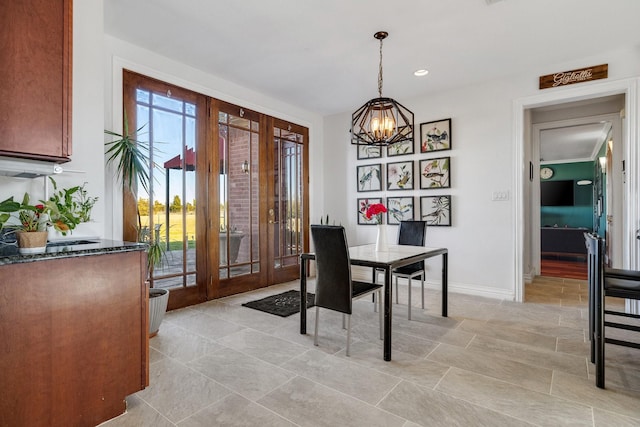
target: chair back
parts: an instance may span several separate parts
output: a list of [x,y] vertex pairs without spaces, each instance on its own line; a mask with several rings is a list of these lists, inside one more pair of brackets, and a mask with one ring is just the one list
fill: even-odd
[[401,221],[399,226],[398,237],[398,244],[402,245],[425,246],[427,224],[426,221]]
[[311,225],[311,232],[315,249],[316,271],[316,289],[315,302],[317,306],[348,314],[352,313],[352,292],[351,269],[348,247],[344,226]]
[[590,298],[594,293],[597,286],[601,286],[604,274],[604,265],[603,261],[604,251],[604,240],[594,233],[584,233],[586,247],[587,249],[588,273],[589,292]]
[[[426,242],[427,221],[412,221],[401,221],[399,226],[398,235],[398,244],[401,245],[424,246]],[[424,260],[401,268],[401,271],[411,272],[416,271],[424,270]]]

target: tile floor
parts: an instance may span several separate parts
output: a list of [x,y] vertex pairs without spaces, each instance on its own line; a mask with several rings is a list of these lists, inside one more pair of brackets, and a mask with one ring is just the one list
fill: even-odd
[[[526,288],[527,302],[523,304],[450,293],[450,318],[439,317],[440,292],[427,291],[427,310],[413,309],[413,321],[406,321],[406,305],[394,305],[393,362],[383,362],[376,317],[369,300],[358,300],[354,306],[352,356],[345,357],[345,336],[339,314],[321,310],[319,347],[314,347],[312,336],[298,334],[298,314],[285,319],[243,307],[241,303],[297,287],[297,283],[285,284],[169,312],[157,336],[151,340],[150,387],[128,398],[127,413],[103,425],[110,426],[405,426],[640,426],[640,351],[607,345],[608,368],[605,391],[595,388],[592,365],[588,362],[586,288],[584,280],[540,278]],[[309,309],[309,331],[313,331],[314,309]],[[406,286],[400,288],[400,301],[406,301]],[[419,300],[419,291],[414,289],[414,301]]]

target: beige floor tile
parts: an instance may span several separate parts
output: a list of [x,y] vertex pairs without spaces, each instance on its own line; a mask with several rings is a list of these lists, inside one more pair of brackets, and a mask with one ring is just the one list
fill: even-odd
[[150,386],[136,394],[153,408],[174,423],[187,417],[230,394],[230,390],[207,377],[186,367],[182,364],[172,359],[164,359],[150,366]]
[[470,350],[476,350],[485,353],[486,357],[490,358],[495,355],[528,364],[532,366],[562,371],[587,378],[588,374],[587,367],[587,359],[586,354],[579,356],[575,356],[563,353],[552,351],[548,351],[527,345],[517,344],[484,336],[477,336],[471,343],[468,348]]
[[507,427],[526,426],[533,425],[524,421],[516,419],[433,390],[426,389],[407,382],[401,382],[378,406],[380,408],[403,417],[416,424],[429,427],[448,426],[487,426],[496,427],[503,426]]
[[461,347],[466,347],[473,337],[474,334],[457,329],[422,323],[418,318],[417,320],[398,322],[394,323],[393,330],[398,332],[428,340],[433,341],[441,342]]
[[572,339],[558,338],[557,351],[578,356],[582,356],[589,357],[590,351],[590,342],[583,340],[578,340]]
[[293,378],[295,374],[271,364],[228,348],[224,348],[213,354],[194,360],[186,365],[241,395],[252,400],[258,399]]
[[164,355],[180,361],[184,363],[198,358],[202,356],[219,350],[222,347],[211,340],[176,326],[170,323],[165,324],[163,323],[157,336],[150,340],[150,347]]
[[636,418],[632,418],[621,415],[614,412],[605,411],[595,407],[594,412],[594,427],[609,427],[613,426],[618,427],[640,427],[640,419]]
[[333,427],[337,426],[370,427],[386,427],[403,426],[405,419],[367,404],[362,401],[302,377],[297,377],[260,399],[258,403],[300,426],[320,426]]
[[400,380],[399,378],[378,372],[362,365],[351,362],[348,358],[343,359],[315,350],[311,350],[285,363],[282,367],[301,376],[374,405],[384,397]]
[[126,398],[127,406],[126,413],[105,423],[101,424],[101,427],[170,427],[175,425],[171,422],[157,411],[152,408],[140,398],[134,395],[133,395]]
[[[398,351],[393,351],[393,357],[391,361],[387,362],[382,359],[382,345],[365,342],[359,342],[352,347],[351,355],[348,359],[353,362],[366,366],[375,370],[375,371],[398,377],[424,387],[433,388],[441,379],[448,370],[450,366]],[[346,359],[345,351],[341,351],[335,355]]]
[[[285,325],[285,320],[280,317],[238,305],[227,304],[219,302],[205,304],[207,305],[200,309],[205,313],[215,316],[223,320],[237,324],[248,328],[252,328],[267,333],[271,333]],[[262,298],[264,296],[259,296],[250,300]]]
[[620,389],[610,383],[606,385],[606,389],[596,388],[594,380],[581,378],[560,372],[555,372],[554,376],[552,390],[552,395],[584,404],[623,415],[640,419],[640,392],[635,392],[625,389]]
[[559,338],[564,338],[578,340],[583,340],[585,336],[584,330],[561,326],[555,326],[543,323],[525,322],[521,322],[515,317],[511,320],[497,320],[493,319],[488,321],[488,325],[491,327],[500,328],[511,328]]
[[449,371],[435,389],[467,401],[538,425],[554,427],[561,425],[592,425],[592,412],[591,407],[551,396],[546,393],[540,393],[482,375],[454,368]]
[[482,322],[466,319],[461,324],[459,329],[467,332],[511,342],[529,345],[533,347],[554,350],[556,349],[557,341],[556,337],[526,331],[509,327],[496,328],[486,322]]
[[481,351],[467,349],[461,350],[449,345],[441,344],[427,359],[441,363],[501,380],[546,394],[550,391],[552,376],[552,370],[538,367],[505,358],[500,353],[496,353],[493,357]]
[[[313,345],[314,308],[307,311],[309,335],[299,335],[299,314],[281,318],[244,307],[240,304],[299,287],[297,281],[223,298],[168,313],[157,337],[150,340],[150,387],[128,398],[128,413],[109,422],[108,426],[198,426],[202,425],[263,426],[349,426],[528,425],[640,426],[640,350],[607,345],[607,390],[595,388],[593,364],[587,363],[589,344],[586,338],[588,312],[586,281],[539,277],[525,287],[525,303],[449,293],[449,318],[440,317],[441,295],[438,285],[426,284],[426,311],[419,307],[419,287],[414,287],[412,322],[406,319],[407,286],[401,282],[399,289],[400,304],[392,306],[393,321],[392,362],[383,361],[376,314],[370,300],[362,299],[354,303],[352,356],[345,357],[346,336],[339,314],[324,310],[321,315],[319,348]],[[612,300],[608,304],[620,306],[620,301]],[[310,292],[315,282],[309,281]]]
[[182,317],[171,322],[172,324],[211,340],[216,340],[225,336],[239,331],[245,329],[243,326],[224,320],[219,317],[200,312],[195,312],[194,315]]
[[292,427],[296,425],[288,421],[269,410],[247,399],[236,394],[231,394],[221,400],[179,423],[178,427],[192,427],[231,426],[238,427],[243,426],[250,427],[254,426],[267,427]]
[[308,347],[282,339],[251,329],[244,329],[233,334],[228,335],[218,340],[217,343],[244,353],[275,365],[279,365],[307,351]]

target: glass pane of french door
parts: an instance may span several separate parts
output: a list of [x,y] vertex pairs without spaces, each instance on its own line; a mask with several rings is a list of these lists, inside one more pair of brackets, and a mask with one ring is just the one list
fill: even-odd
[[138,88],[136,92],[136,128],[142,130],[138,134],[138,140],[149,143],[150,171],[149,191],[138,185],[137,203],[140,216],[139,231],[140,239],[156,246],[162,254],[160,263],[151,269],[151,282],[153,287],[162,288],[182,288],[196,286],[196,218],[195,214],[196,200],[196,105],[171,95]]
[[246,117],[242,109],[239,114],[220,111],[218,115],[220,166],[219,180],[220,208],[219,251],[219,280],[260,273],[259,204],[260,200],[259,187],[260,166],[259,159],[259,148],[260,130],[259,117]]
[[269,273],[272,283],[277,283],[287,280],[292,280],[298,277],[299,256],[305,249],[305,242],[308,237],[306,232],[308,219],[307,205],[305,197],[306,189],[305,158],[306,154],[306,129],[298,126],[294,129],[290,124],[276,120],[273,129],[273,163],[272,206],[269,212],[270,218],[270,236],[273,271]]

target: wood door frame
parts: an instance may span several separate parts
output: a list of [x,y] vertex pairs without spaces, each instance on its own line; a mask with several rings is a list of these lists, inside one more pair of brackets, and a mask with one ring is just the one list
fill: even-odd
[[[281,119],[270,117],[268,123],[268,133],[267,131],[268,144],[264,144],[269,147],[268,152],[268,167],[269,175],[267,179],[268,191],[268,207],[274,206],[275,189],[274,184],[275,171],[273,166],[275,160],[273,146],[275,136],[274,133],[274,128],[288,129],[296,133],[303,135],[303,153],[302,151],[303,159],[302,182],[303,188],[302,192],[303,196],[302,205],[302,235],[303,253],[309,251],[309,138],[309,132],[308,128]],[[293,280],[299,278],[299,259],[298,264],[275,269],[274,264],[274,254],[272,245],[269,245],[268,261],[269,265],[269,273],[268,282],[271,284],[280,283]],[[272,224],[267,224],[270,230]]]
[[[208,149],[205,140],[207,133],[207,118],[208,102],[207,97],[196,92],[131,71],[123,69],[123,124],[124,122],[124,113],[126,109],[129,128],[130,132],[136,130],[137,116],[135,90],[143,84],[145,89],[160,93],[166,93],[169,89],[175,96],[195,104],[197,108],[196,153],[196,171],[204,171],[208,169],[207,154]],[[198,243],[200,239],[196,238],[196,286],[175,288],[170,289],[168,310],[176,309],[206,301],[207,297],[206,278],[209,277],[205,254],[206,251],[197,249],[205,246]],[[123,184],[123,239],[127,241],[138,241],[137,206],[136,196]],[[196,203],[196,217],[202,219],[196,222],[196,236],[203,236],[207,239],[206,218],[200,203]],[[207,180],[197,176],[196,182],[201,185],[196,185],[196,200],[206,200],[207,194]]]
[[[624,195],[626,201],[623,212],[624,217],[622,226],[624,230],[636,230],[640,217],[640,207],[630,201],[636,200],[640,189],[640,153],[638,127],[638,109],[640,105],[640,93],[638,89],[640,79],[632,78],[569,88],[564,88],[514,100],[512,107],[513,133],[514,148],[513,153],[513,186],[514,190],[513,223],[513,242],[512,246],[513,260],[513,296],[515,301],[520,302],[524,301],[524,286],[525,280],[524,261],[525,255],[529,248],[525,248],[525,229],[531,222],[524,216],[528,206],[526,200],[529,165],[531,158],[527,152],[525,132],[531,128],[525,113],[529,109],[561,102],[568,102],[620,94],[625,94],[625,111],[627,119],[623,125],[623,137],[622,144],[626,168],[626,179]],[[630,232],[625,232],[623,238],[622,268],[633,269],[640,265],[640,244]]]
[[[198,219],[196,223],[196,277],[197,283],[195,287],[171,289],[168,309],[170,310],[282,282],[299,276],[299,266],[291,266],[289,276],[274,272],[273,261],[269,247],[268,212],[272,196],[273,168],[271,148],[274,134],[274,123],[286,130],[290,126],[293,131],[304,135],[303,150],[303,232],[303,252],[309,249],[309,128],[213,98],[122,67],[123,118],[126,109],[130,130],[135,130],[136,116],[135,86],[137,81],[144,81],[145,88],[163,93],[169,88],[175,96],[196,103],[199,112],[197,117],[196,170],[205,172],[207,177],[199,177],[196,195],[196,215]],[[259,258],[260,271],[254,274],[226,279],[223,287],[219,275],[220,251],[211,248],[219,247],[219,213],[219,200],[220,196],[218,173],[220,158],[218,143],[219,128],[217,115],[221,108],[240,117],[250,117],[259,123],[260,137],[258,152],[259,171],[258,204],[257,214],[259,219],[258,234],[260,241]],[[123,187],[122,231],[124,240],[137,241],[137,201],[135,195]],[[200,111],[205,115],[205,119],[200,119]],[[195,97],[198,101],[192,101],[190,97]],[[201,244],[205,249],[199,250]]]
[[[210,273],[207,294],[207,299],[215,299],[255,289],[269,285],[267,280],[266,247],[267,236],[266,232],[267,194],[267,189],[264,184],[267,174],[266,166],[259,169],[258,208],[258,234],[260,242],[259,260],[260,272],[220,280],[218,267],[220,259],[219,251],[212,251],[209,259]],[[259,165],[266,165],[266,159],[267,151],[264,144],[267,119],[267,115],[230,103],[212,98],[209,114],[210,134],[209,138],[212,142],[207,146],[212,147],[218,147],[217,137],[219,133],[218,115],[220,111],[239,117],[248,118],[259,123],[260,135],[258,158]],[[209,188],[213,190],[209,193],[208,206],[210,215],[208,231],[209,235],[208,243],[210,247],[216,248],[219,244],[219,228],[212,225],[220,223],[219,210],[219,199],[220,201],[218,174],[212,172],[219,168],[220,161],[219,150],[210,148]],[[257,275],[259,286],[255,287]]]

